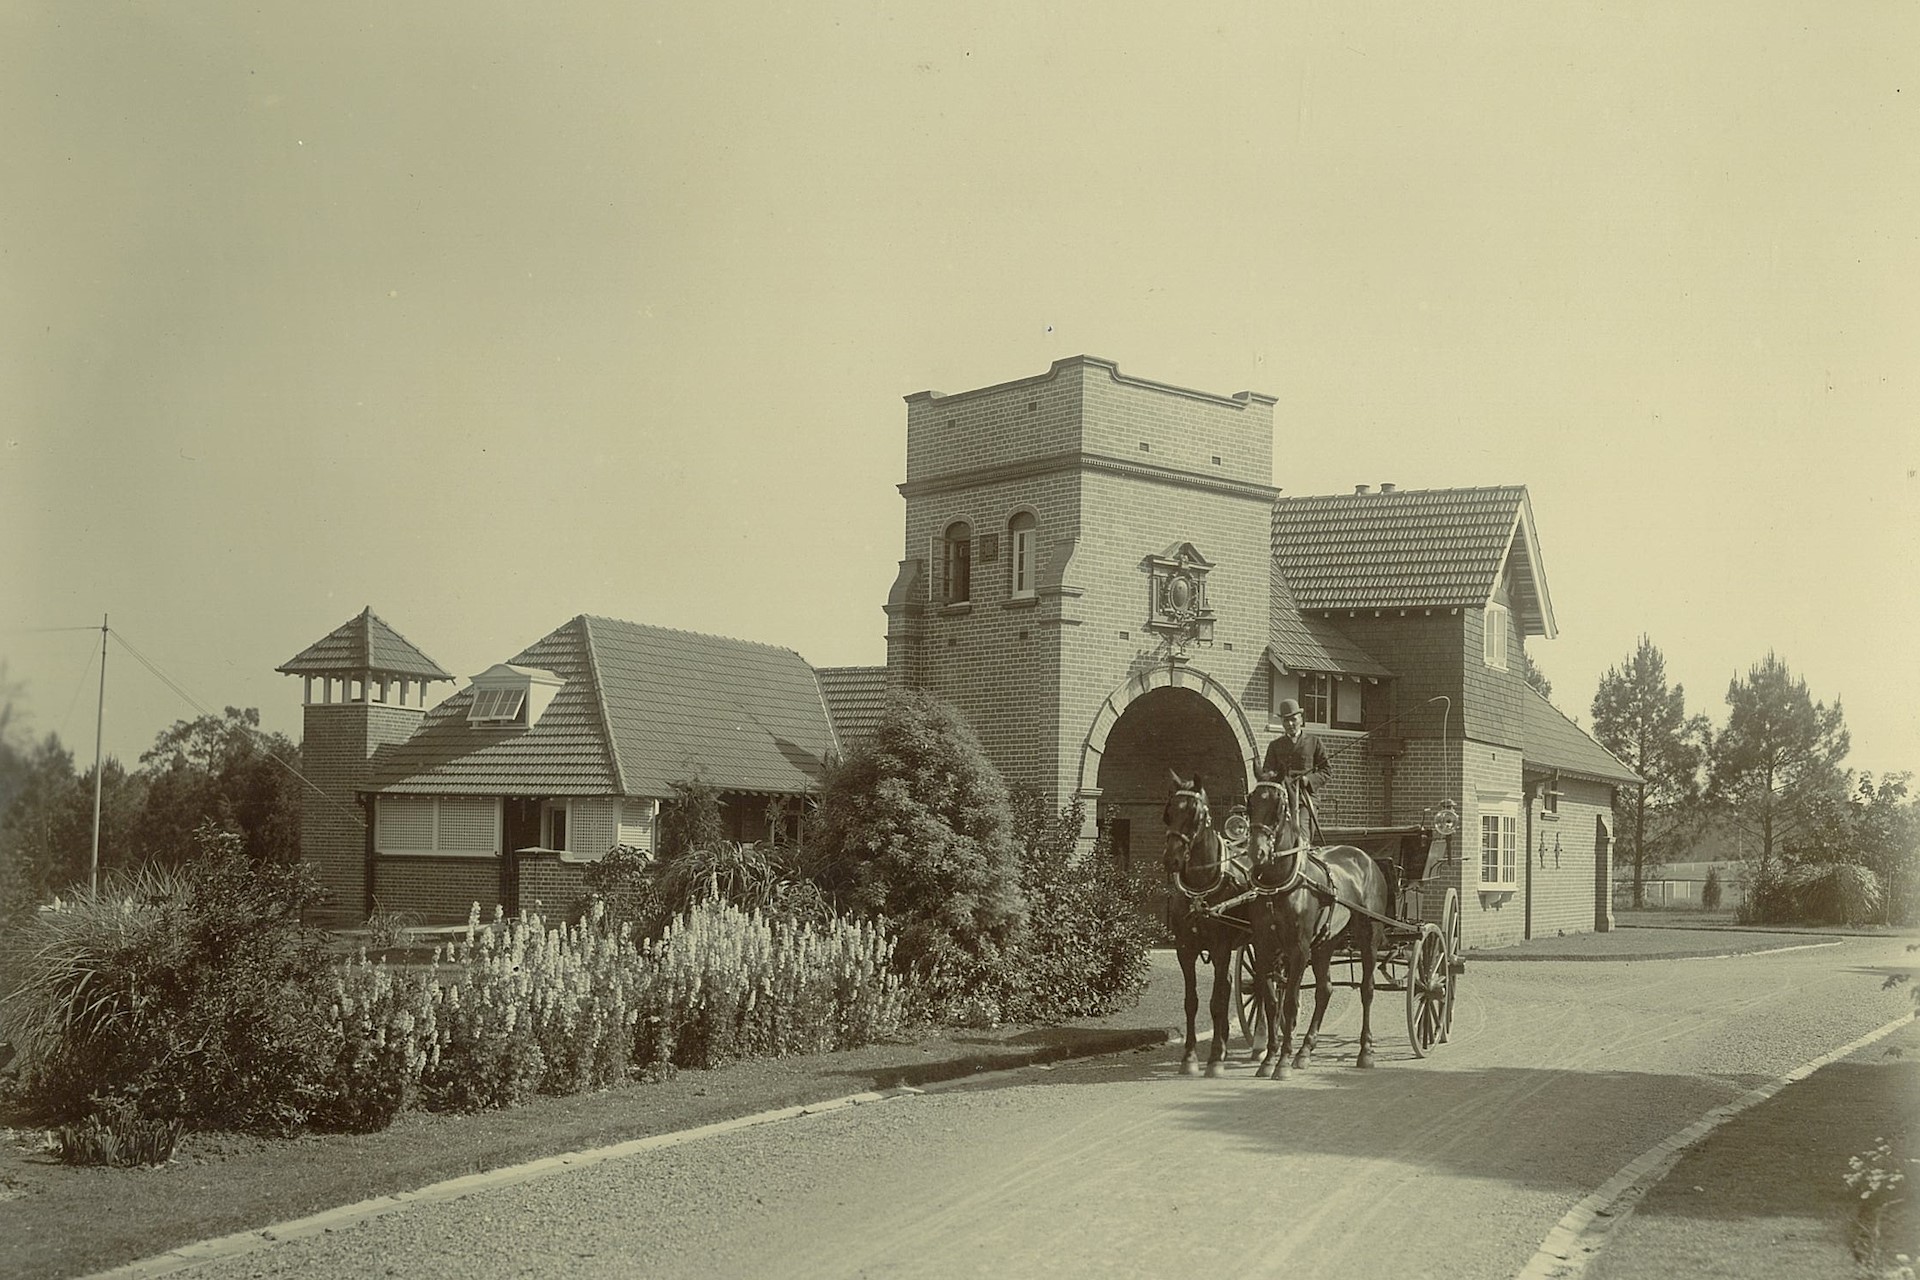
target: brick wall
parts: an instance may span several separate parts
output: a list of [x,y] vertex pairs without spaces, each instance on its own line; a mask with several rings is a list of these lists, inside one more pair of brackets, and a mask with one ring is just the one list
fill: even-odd
[[[1544,793],[1536,796],[1532,804],[1531,895],[1532,936],[1545,937],[1590,932],[1595,928],[1596,885],[1604,882],[1599,864],[1600,822],[1611,815],[1611,787],[1598,783],[1562,778],[1558,813],[1546,813]],[[1601,895],[1599,901],[1610,905],[1610,893]]]
[[475,857],[404,855],[388,855],[375,858],[373,893],[382,911],[414,913],[423,924],[446,924],[466,921],[472,904],[479,903],[483,919],[491,919],[496,905],[501,904],[501,867],[499,857]]
[[301,848],[303,860],[311,864],[329,895],[325,906],[314,914],[317,923],[335,926],[362,923],[372,906],[366,876],[366,822],[358,790],[366,782],[369,757],[377,747],[404,741],[420,726],[422,709],[380,704],[307,704],[303,719],[302,768],[315,786],[301,789]]
[[[1212,561],[1207,594],[1217,617],[1213,647],[1192,649],[1188,662],[1238,704],[1264,709],[1271,490],[1272,401],[1266,397],[1210,395],[1124,377],[1108,362],[1075,357],[1039,376],[950,396],[922,393],[909,398],[904,558],[924,565],[917,615],[890,609],[889,666],[892,677],[927,689],[960,708],[1009,782],[1037,785],[1060,801],[1097,786],[1098,757],[1086,748],[1104,707],[1110,721],[1129,701],[1128,681],[1168,657],[1160,636],[1146,627],[1151,606],[1145,560],[1184,540]],[[1032,601],[1011,599],[1008,523],[1021,510],[1035,516],[1043,585]],[[966,521],[974,535],[971,600],[962,607],[940,601],[941,536],[955,521]],[[981,559],[982,534],[998,543],[992,563]],[[1236,761],[1235,791],[1245,785],[1246,762]]]

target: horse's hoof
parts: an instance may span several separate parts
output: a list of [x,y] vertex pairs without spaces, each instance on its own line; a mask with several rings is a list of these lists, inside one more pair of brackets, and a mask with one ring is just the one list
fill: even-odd
[[1204,1075],[1208,1078],[1219,1078],[1223,1073],[1223,1064],[1219,1061],[1211,1061],[1207,1064]]
[[1256,1070],[1256,1078],[1270,1078],[1274,1074],[1275,1068],[1274,1064],[1263,1060]]
[[1302,1052],[1295,1056],[1292,1064],[1294,1068],[1301,1069],[1306,1069],[1310,1067],[1311,1063],[1310,1055]]
[[1183,1059],[1179,1066],[1179,1073],[1186,1076],[1191,1076],[1197,1074],[1198,1070],[1197,1065],[1193,1060],[1187,1059]]
[[1359,1068],[1372,1068],[1375,1064],[1374,1052],[1369,1048],[1363,1050],[1358,1054],[1355,1065]]
[[1293,1068],[1284,1058],[1276,1063],[1271,1076],[1277,1081],[1283,1081],[1290,1077]]

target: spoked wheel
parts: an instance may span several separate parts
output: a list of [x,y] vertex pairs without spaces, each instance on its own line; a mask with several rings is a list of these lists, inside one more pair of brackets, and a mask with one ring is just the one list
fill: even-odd
[[1231,985],[1233,1001],[1240,1030],[1256,1053],[1264,1053],[1266,1041],[1266,1022],[1259,1005],[1258,992],[1253,955],[1251,945],[1236,948],[1234,962],[1231,968]]
[[1409,1039],[1416,1057],[1424,1058],[1442,1038],[1450,1001],[1450,976],[1445,936],[1439,927],[1429,922],[1423,924],[1408,953],[1406,981],[1406,1008]]
[[1440,927],[1444,938],[1446,951],[1445,1006],[1438,1039],[1443,1044],[1449,1041],[1457,985],[1458,971],[1461,965],[1462,927],[1458,890],[1449,888],[1445,896]]

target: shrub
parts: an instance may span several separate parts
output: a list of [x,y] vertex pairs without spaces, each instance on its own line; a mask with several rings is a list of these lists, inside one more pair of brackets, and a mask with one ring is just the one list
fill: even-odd
[[1717,867],[1709,869],[1701,890],[1701,902],[1704,909],[1708,911],[1719,910],[1723,895],[1723,888]]
[[660,842],[659,853],[664,858],[672,858],[689,850],[715,848],[726,836],[726,828],[719,804],[719,791],[696,772],[691,778],[670,782],[669,787],[674,795],[662,804],[659,825]]
[[893,693],[874,733],[828,775],[823,790],[816,835],[806,852],[809,876],[845,909],[894,921],[900,929],[897,964],[924,967],[956,951],[981,959],[1018,942],[1027,917],[1011,835],[1008,793],[970,728],[951,708],[918,691]]
[[58,1127],[53,1134],[55,1153],[65,1163],[77,1165],[104,1165],[125,1167],[159,1165],[171,1159],[182,1131],[181,1121],[143,1118],[131,1105],[121,1103],[110,1105],[79,1122]]
[[1836,864],[1832,865],[1804,865],[1792,868],[1783,878],[1785,890],[1793,905],[1793,919],[1811,922],[1848,925],[1867,924],[1881,919],[1883,896],[1878,880],[1868,868],[1854,865]]
[[597,861],[585,865],[582,879],[590,897],[576,914],[584,917],[598,901],[609,926],[627,924],[637,936],[655,936],[675,914],[662,899],[655,885],[656,861],[651,854],[632,845],[617,844]]
[[206,826],[199,832],[200,854],[175,878],[149,877],[78,898],[72,908],[43,914],[29,935],[22,979],[7,995],[9,1029],[23,1053],[22,1090],[29,1105],[62,1120],[82,1115],[92,1099],[128,1099],[144,1114],[204,1127],[286,1132],[301,1125],[321,1096],[331,1041],[325,1012],[333,974],[320,936],[300,924],[301,911],[319,896],[311,874],[299,864],[251,864],[239,836]]

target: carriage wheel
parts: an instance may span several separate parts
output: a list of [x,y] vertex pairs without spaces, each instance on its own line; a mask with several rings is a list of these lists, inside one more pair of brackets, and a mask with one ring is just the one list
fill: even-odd
[[1441,928],[1446,948],[1446,986],[1445,1007],[1438,1038],[1439,1044],[1449,1042],[1457,984],[1457,967],[1460,962],[1462,947],[1462,921],[1458,890],[1449,888],[1443,906]]
[[1423,924],[1409,951],[1407,963],[1406,992],[1407,1023],[1409,1038],[1416,1057],[1424,1058],[1441,1038],[1447,1011],[1449,970],[1445,938],[1439,927],[1429,922]]
[[1266,1041],[1265,1019],[1259,1007],[1254,961],[1251,946],[1237,947],[1231,972],[1231,987],[1234,1006],[1241,1031],[1256,1052],[1263,1053]]

